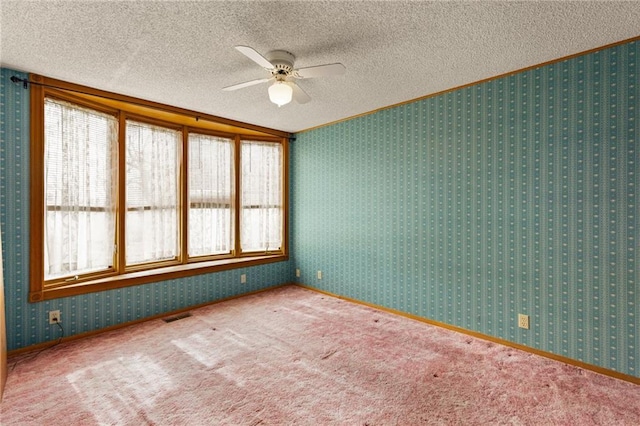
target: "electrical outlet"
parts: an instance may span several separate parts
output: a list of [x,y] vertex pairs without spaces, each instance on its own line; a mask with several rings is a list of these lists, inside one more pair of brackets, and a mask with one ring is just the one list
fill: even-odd
[[518,326],[519,328],[528,329],[530,328],[529,319],[529,315],[522,314],[518,314]]
[[243,284],[247,282],[247,279],[246,274],[241,274],[240,278],[240,282]]
[[51,310],[53,311],[49,311],[49,324],[55,324],[61,322],[61,315],[60,310]]
[[296,269],[296,277],[300,277],[301,276],[301,272],[300,269]]
[[317,271],[317,278],[318,280],[322,280],[322,271]]

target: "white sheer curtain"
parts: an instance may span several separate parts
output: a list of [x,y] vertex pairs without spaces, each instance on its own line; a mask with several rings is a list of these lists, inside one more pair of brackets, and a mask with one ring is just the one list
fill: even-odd
[[188,182],[189,205],[188,216],[188,246],[189,256],[203,256],[230,253],[234,245],[233,210],[234,163],[233,158],[234,141],[230,139],[201,134],[189,133]]
[[177,258],[180,252],[179,241],[179,167],[178,169],[182,133],[176,130],[128,120],[126,126],[126,215],[125,220],[126,264],[131,265],[168,260]]
[[282,169],[283,153],[281,144],[258,141],[242,141],[241,150],[241,230],[240,235],[242,252],[279,250],[282,245],[282,226],[283,222],[282,209],[282,177]]
[[115,236],[116,186],[118,123],[115,117],[48,97],[45,101],[45,177],[44,181],[45,203],[45,280],[104,270],[113,267]]

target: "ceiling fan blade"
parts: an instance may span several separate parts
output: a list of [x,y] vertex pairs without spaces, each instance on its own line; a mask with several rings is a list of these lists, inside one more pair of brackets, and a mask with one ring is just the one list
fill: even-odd
[[255,62],[262,67],[268,69],[273,69],[274,67],[270,62],[254,49],[248,46],[235,46],[236,49]]
[[340,63],[336,63],[332,64],[329,64],[309,67],[297,69],[294,73],[296,77],[301,78],[312,78],[326,76],[341,75],[345,73],[346,69],[344,65]]
[[231,91],[236,90],[247,87],[267,82],[274,79],[273,77],[271,78],[258,79],[237,84],[225,87],[221,90],[226,91]]
[[296,84],[292,82],[285,83],[292,87],[293,91],[292,95],[294,100],[298,103],[303,104],[308,102],[312,99],[311,98],[305,91]]

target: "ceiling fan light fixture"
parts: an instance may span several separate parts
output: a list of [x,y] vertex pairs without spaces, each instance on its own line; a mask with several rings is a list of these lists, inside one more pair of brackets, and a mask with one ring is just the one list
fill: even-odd
[[270,101],[277,105],[280,107],[291,102],[293,94],[293,90],[291,86],[282,81],[277,81],[272,85],[270,86],[268,90]]

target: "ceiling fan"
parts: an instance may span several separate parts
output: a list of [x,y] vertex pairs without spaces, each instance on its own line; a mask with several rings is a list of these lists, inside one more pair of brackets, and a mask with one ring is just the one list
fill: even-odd
[[295,56],[287,51],[277,50],[269,52],[263,56],[251,47],[245,46],[235,46],[236,49],[270,73],[272,77],[253,80],[225,87],[221,90],[231,91],[267,82],[273,82],[268,91],[270,100],[279,106],[289,103],[293,99],[297,102],[303,104],[308,102],[312,99],[306,92],[295,83],[295,79],[303,79],[345,74],[346,69],[343,64],[337,63],[294,69]]

